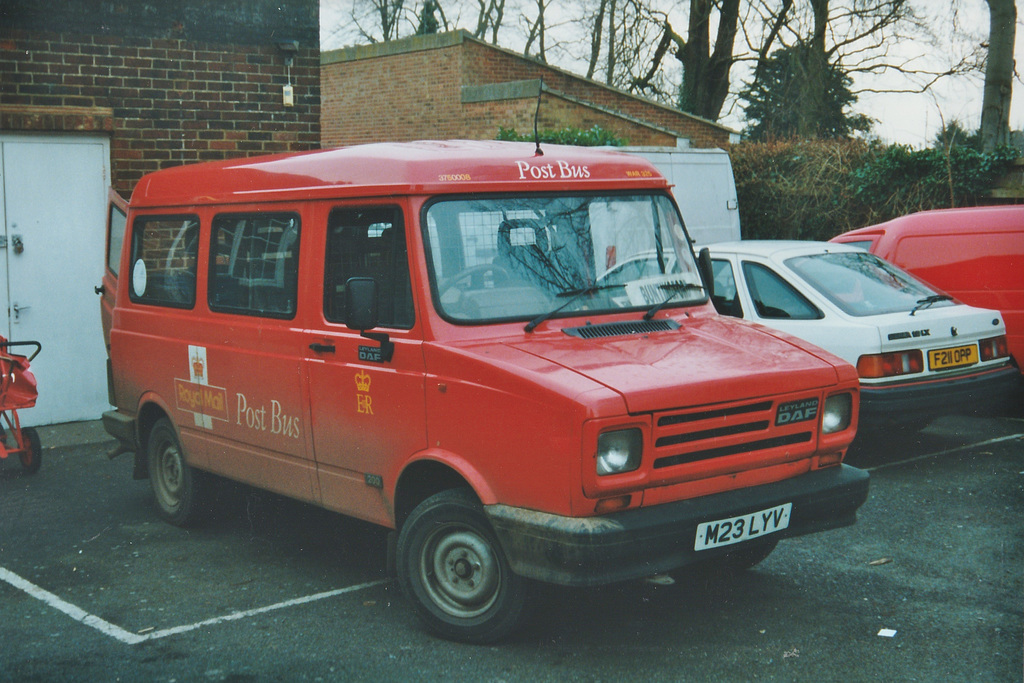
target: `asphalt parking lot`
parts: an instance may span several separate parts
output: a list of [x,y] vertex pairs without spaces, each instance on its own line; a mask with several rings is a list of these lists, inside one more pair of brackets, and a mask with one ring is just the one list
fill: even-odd
[[735,577],[688,575],[667,586],[636,582],[593,590],[545,589],[531,624],[507,643],[484,647],[449,643],[427,636],[386,574],[384,531],[261,492],[226,486],[215,518],[203,528],[186,532],[156,519],[147,482],[132,481],[130,459],[107,460],[110,443],[93,423],[43,431],[44,461],[39,474],[24,476],[17,461],[0,461],[0,681],[225,681],[440,680],[467,677],[485,681],[553,680],[1020,681],[1024,638],[1024,419],[961,418],[939,421],[920,434],[886,434],[857,444],[849,461],[872,470],[872,492],[854,527],[786,541],[758,568]]

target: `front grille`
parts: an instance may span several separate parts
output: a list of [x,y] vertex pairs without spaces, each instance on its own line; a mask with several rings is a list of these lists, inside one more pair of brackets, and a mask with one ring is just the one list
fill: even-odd
[[653,466],[656,469],[732,455],[746,452],[751,453],[777,448],[783,446],[809,442],[814,436],[810,431],[776,437],[691,452],[656,459]]
[[[804,422],[779,426],[775,425],[774,413],[778,404],[770,399],[753,402],[711,407],[689,411],[675,411],[656,415],[654,426],[654,456],[652,467],[656,470],[743,454],[750,454],[753,461],[760,466],[776,458],[789,459],[793,446],[814,443],[816,422]],[[784,403],[794,397],[779,397]]]
[[691,413],[663,416],[658,419],[658,426],[668,426],[688,422],[692,422],[716,418],[722,418],[731,416],[769,411],[773,405],[771,401],[756,403],[702,411]]
[[712,439],[739,434],[764,431],[768,428],[769,423],[765,421],[731,425],[695,432],[660,437],[656,442],[656,447],[666,446],[697,441]]
[[570,328],[563,328],[563,332],[569,335],[585,339],[590,339],[641,334],[678,329],[680,325],[676,321],[669,319],[645,321],[644,320],[607,323]]

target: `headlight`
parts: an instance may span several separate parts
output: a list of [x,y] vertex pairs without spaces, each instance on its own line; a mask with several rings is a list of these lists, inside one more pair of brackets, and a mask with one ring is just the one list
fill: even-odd
[[642,430],[635,428],[616,431],[606,432],[599,435],[597,445],[596,471],[598,475],[604,475],[617,474],[636,470],[640,465],[643,442]]
[[853,406],[851,394],[846,393],[830,396],[826,399],[822,419],[822,433],[829,434],[841,431],[849,427],[852,418]]

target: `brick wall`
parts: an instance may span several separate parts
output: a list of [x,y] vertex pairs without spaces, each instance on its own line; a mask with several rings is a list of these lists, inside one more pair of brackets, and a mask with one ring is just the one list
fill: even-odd
[[693,147],[727,147],[731,133],[728,129],[475,40],[462,31],[326,52],[322,60],[322,135],[324,147],[384,140],[400,141],[427,138],[495,139],[500,127],[513,128],[521,133],[532,131],[537,88],[508,88],[509,92],[466,99],[463,87],[480,91],[480,87],[543,80],[545,88],[538,125],[543,129],[559,129],[571,126],[583,129],[598,125],[635,145],[675,146],[678,138],[688,140]]
[[[0,130],[42,132],[104,131],[111,135],[112,186],[127,197],[142,174],[168,166],[232,157],[317,148],[320,140],[319,28],[317,0],[286,3],[250,0],[247,12],[226,17],[224,2],[193,0],[165,0],[147,3],[37,0],[5,0],[0,25]],[[281,94],[289,75],[277,41],[287,39],[300,41],[290,76],[295,94],[295,106],[285,108]]]
[[552,117],[554,121],[584,129],[596,124],[628,139],[630,145],[664,145],[669,131],[689,140],[692,147],[728,147],[730,133],[728,129],[653,102],[520,56],[475,40],[465,40],[464,45],[464,85],[477,85],[523,80],[542,79],[546,88],[572,97],[574,101],[551,104],[549,99],[543,98],[540,115],[545,116],[545,109],[551,105],[562,112]]
[[[321,125],[322,145],[328,147],[386,140],[400,141],[462,137],[460,87],[461,67],[459,50],[450,46],[432,47],[389,54],[385,43],[361,48],[351,48],[325,53],[321,67],[323,113]],[[414,44],[430,45],[430,36],[425,39],[408,39]]]

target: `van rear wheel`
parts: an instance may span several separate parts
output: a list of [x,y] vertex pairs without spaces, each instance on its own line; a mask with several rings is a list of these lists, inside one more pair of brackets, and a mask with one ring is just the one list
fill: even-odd
[[480,505],[471,492],[464,489],[454,489],[435,494],[415,508],[400,530],[397,551],[398,578],[404,594],[412,601],[414,609],[430,631],[444,638],[471,643],[488,643],[497,641],[511,633],[521,622],[529,584],[526,579],[513,573]]
[[167,418],[162,418],[155,423],[150,433],[147,445],[147,453],[150,479],[158,513],[166,521],[177,526],[188,526],[200,521],[205,511],[203,493],[206,482],[203,473],[195,470],[188,465],[172,424]]

